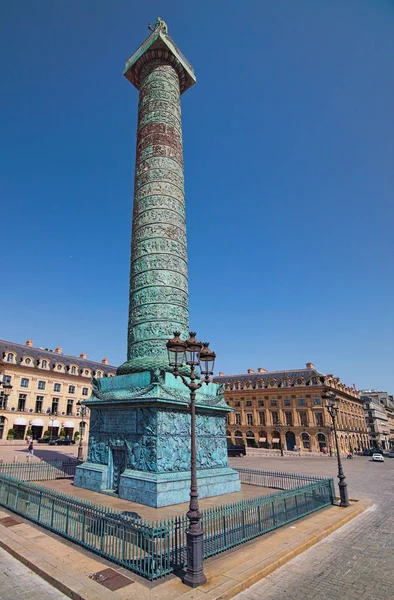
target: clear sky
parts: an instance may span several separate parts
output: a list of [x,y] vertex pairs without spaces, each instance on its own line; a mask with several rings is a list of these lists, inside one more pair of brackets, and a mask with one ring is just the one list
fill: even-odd
[[261,366],[268,369],[299,368],[311,360],[321,371],[338,375],[346,384],[394,391],[393,164],[394,150],[393,91],[394,53],[394,3],[390,0],[223,0],[191,2],[183,0],[72,0],[0,1],[0,107],[1,288],[0,337],[23,343],[30,337],[38,347],[62,346],[67,354],[86,352],[90,359],[108,358],[116,366],[125,360],[126,346],[130,234],[138,93],[122,74],[125,61],[149,33],[146,25],[159,15],[168,22],[170,35],[194,66],[198,83],[182,97],[188,234],[191,326],[217,351],[217,372],[238,373]]

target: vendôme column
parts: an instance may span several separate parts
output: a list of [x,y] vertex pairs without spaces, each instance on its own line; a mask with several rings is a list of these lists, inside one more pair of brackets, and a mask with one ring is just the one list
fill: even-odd
[[132,233],[127,361],[118,368],[118,374],[138,372],[159,368],[168,370],[168,361],[165,343],[178,329],[185,340],[189,330],[188,309],[188,282],[183,160],[180,97],[195,81],[193,69],[168,35],[166,24],[158,17],[152,33],[126,63],[124,74],[139,91],[139,103]]

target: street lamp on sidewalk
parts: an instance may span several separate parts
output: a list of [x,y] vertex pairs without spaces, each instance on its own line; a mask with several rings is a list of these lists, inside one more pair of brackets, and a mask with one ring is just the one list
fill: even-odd
[[282,439],[282,433],[284,426],[284,425],[281,420],[277,421],[276,426],[279,432],[280,444],[280,451],[282,458],[284,455],[284,453]]
[[[213,371],[216,354],[208,348],[209,344],[196,341],[196,333],[190,332],[190,338],[186,341],[180,340],[180,332],[174,332],[174,338],[166,343],[169,359],[169,364],[173,369],[173,373],[175,377],[179,376],[190,392],[191,428],[191,479],[189,508],[187,515],[189,522],[189,526],[186,532],[187,540],[187,571],[183,579],[184,583],[192,587],[196,587],[206,582],[206,578],[203,569],[203,537],[204,533],[201,527],[200,522],[202,516],[199,510],[196,467],[196,413],[195,402],[196,392],[204,383],[208,384]],[[178,370],[183,366],[184,362],[191,368],[187,379]],[[203,382],[196,383],[197,375],[195,371],[196,366],[200,366],[201,375],[205,377]]]
[[340,455],[336,425],[336,421],[338,413],[338,400],[334,392],[327,390],[322,395],[322,399],[326,401],[326,407],[331,417],[332,421],[337,454],[338,470],[338,477],[339,481],[338,485],[340,494],[340,506],[345,507],[349,506],[348,492],[347,487],[346,478],[344,474]]
[[75,404],[77,405],[79,409],[81,414],[80,429],[79,433],[80,433],[79,443],[78,448],[78,452],[77,459],[82,461],[83,459],[83,437],[85,425],[84,418],[86,415],[86,407],[80,402],[82,401],[79,401]]

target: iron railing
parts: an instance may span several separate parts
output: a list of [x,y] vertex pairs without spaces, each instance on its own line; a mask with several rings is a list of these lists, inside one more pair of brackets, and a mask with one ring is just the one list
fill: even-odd
[[75,459],[72,459],[67,461],[33,462],[20,462],[6,463],[0,462],[0,475],[7,475],[23,481],[46,481],[64,478],[74,477],[76,468],[82,462]]
[[[142,519],[135,513],[123,513],[71,497],[34,484],[22,482],[8,475],[0,474],[0,504],[30,520],[122,566],[151,580],[164,576],[186,566],[186,530],[189,521],[185,515],[154,522]],[[333,479],[316,478],[312,481],[306,476],[309,482],[292,489],[212,508],[202,511],[202,527],[204,531],[204,558],[217,554],[334,503]],[[254,485],[264,485],[260,481],[268,481],[264,478],[276,476],[272,481],[279,487],[279,477],[283,478],[282,485],[284,489],[292,481],[302,481],[304,476],[293,476],[288,478],[286,474],[251,471],[250,479],[254,479]],[[240,469],[241,481],[248,478],[247,469]]]
[[288,473],[273,471],[269,471],[253,469],[239,468],[233,468],[239,473],[241,483],[284,490],[288,490],[297,488],[301,486],[307,485],[321,481],[326,481],[326,478],[318,476],[310,475]]

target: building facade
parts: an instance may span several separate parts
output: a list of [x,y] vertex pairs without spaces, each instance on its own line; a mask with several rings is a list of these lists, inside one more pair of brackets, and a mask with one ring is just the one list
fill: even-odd
[[88,434],[89,418],[88,410],[82,426],[78,402],[88,399],[91,393],[91,380],[115,375],[116,368],[109,365],[107,358],[99,362],[87,360],[86,354],[81,353],[78,358],[62,354],[62,348],[57,347],[54,351],[33,346],[33,341],[27,340],[26,345],[0,340],[0,414],[0,441],[8,438],[17,439],[24,439],[30,432],[34,439],[42,437],[47,430],[56,437],[63,430],[66,435],[72,437],[84,426],[84,435]]
[[364,415],[363,403],[358,392],[342,383],[338,377],[317,371],[312,363],[306,363],[306,368],[294,370],[270,371],[260,368],[256,372],[250,368],[246,374],[225,376],[222,372],[213,381],[224,385],[224,394],[227,402],[235,411],[228,416],[226,436],[229,442],[270,449],[280,449],[281,442],[285,450],[299,449],[304,452],[313,452],[335,450],[335,444],[332,432],[332,422],[321,396],[323,391],[327,389],[334,392],[339,400],[339,408],[337,424],[340,451],[347,452],[369,448],[369,438]]
[[384,450],[388,450],[394,447],[394,404],[393,397],[386,392],[371,390],[362,390],[360,394],[364,404],[365,417],[369,433],[370,442],[371,448],[379,448]]

